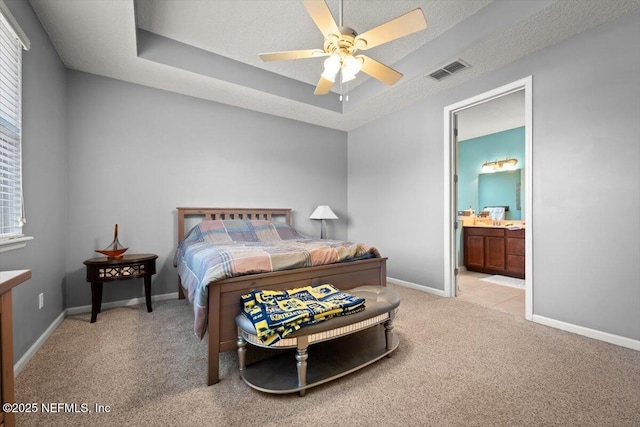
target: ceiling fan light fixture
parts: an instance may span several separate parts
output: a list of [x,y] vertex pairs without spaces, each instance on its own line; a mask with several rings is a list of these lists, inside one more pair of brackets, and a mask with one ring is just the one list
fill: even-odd
[[361,70],[362,66],[362,61],[350,55],[343,58],[343,73],[355,76]]
[[329,93],[339,71],[341,71],[341,81],[346,82],[354,79],[361,70],[366,74],[390,86],[396,83],[403,75],[397,71],[365,55],[353,56],[359,50],[367,50],[425,29],[428,25],[420,7],[360,34],[353,29],[342,24],[342,0],[340,0],[340,13],[339,26],[335,20],[325,0],[304,0],[303,3],[310,16],[324,37],[323,50],[311,49],[268,53],[259,55],[263,61],[271,61],[312,58],[322,56],[330,56],[324,63],[324,70],[314,91],[314,95],[325,95]]
[[341,79],[342,83],[345,83],[353,80],[357,77],[356,76],[355,74],[350,74],[346,72],[345,73],[345,69],[342,69],[341,74]]
[[326,71],[324,71],[321,75],[321,77],[333,83],[335,82],[335,78],[337,74],[338,73],[332,74],[334,73],[329,73]]
[[345,83],[354,80],[356,76],[362,67],[362,61],[358,58],[349,55],[342,57],[341,79],[342,83]]
[[324,62],[324,70],[322,74],[322,77],[332,82],[335,82],[335,78],[338,72],[341,69],[342,65],[340,57],[336,54],[333,54],[327,58]]

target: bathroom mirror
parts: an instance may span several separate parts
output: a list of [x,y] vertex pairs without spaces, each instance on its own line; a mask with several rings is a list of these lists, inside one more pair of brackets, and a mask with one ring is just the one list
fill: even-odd
[[505,214],[505,220],[524,220],[524,174],[523,169],[516,169],[518,170],[504,171],[492,173],[479,174],[478,179],[478,209],[481,210],[486,206],[509,206],[508,210]]

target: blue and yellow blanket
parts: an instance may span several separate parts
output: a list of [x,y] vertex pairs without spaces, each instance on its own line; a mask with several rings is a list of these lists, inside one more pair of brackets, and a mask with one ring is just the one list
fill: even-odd
[[330,284],[316,285],[284,291],[257,290],[241,297],[242,311],[254,325],[258,337],[263,344],[271,345],[304,326],[312,324],[338,316],[351,314],[365,309],[364,299],[341,291]]

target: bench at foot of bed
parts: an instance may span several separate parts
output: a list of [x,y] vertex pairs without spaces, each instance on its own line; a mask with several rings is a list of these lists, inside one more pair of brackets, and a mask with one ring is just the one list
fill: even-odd
[[[393,329],[393,320],[400,302],[399,297],[390,288],[375,286],[363,286],[344,291],[365,299],[365,310],[354,314],[338,317],[305,327],[270,346],[263,345],[257,337],[253,324],[242,314],[235,317],[238,328],[238,357],[241,378],[251,387],[264,392],[280,394],[297,392],[303,397],[307,389],[341,377],[366,366],[392,353],[399,346],[399,340]],[[246,360],[247,342],[253,345],[283,351],[276,356],[247,365]]]

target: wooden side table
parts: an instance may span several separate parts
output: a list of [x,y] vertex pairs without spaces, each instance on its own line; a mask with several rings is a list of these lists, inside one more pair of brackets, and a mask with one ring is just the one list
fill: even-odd
[[118,280],[125,280],[137,278],[144,278],[146,304],[148,312],[152,312],[151,299],[151,276],[156,273],[155,260],[159,257],[154,254],[130,254],[118,259],[113,259],[106,257],[98,257],[85,260],[84,263],[87,267],[87,281],[91,283],[92,297],[92,310],[91,323],[96,322],[97,315],[101,310],[103,283]]

